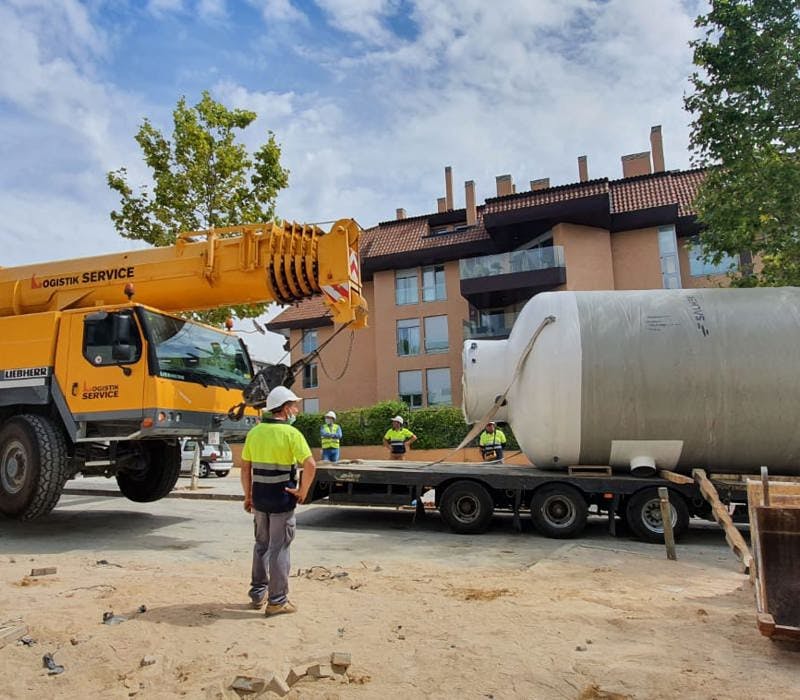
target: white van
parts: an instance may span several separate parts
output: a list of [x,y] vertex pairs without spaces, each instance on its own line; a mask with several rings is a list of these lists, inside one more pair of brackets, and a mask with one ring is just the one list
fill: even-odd
[[[204,444],[200,457],[199,476],[204,478],[214,474],[220,477],[226,477],[233,466],[233,458],[230,446],[223,440],[221,444]],[[194,438],[182,438],[181,443],[181,474],[191,474],[197,442]]]

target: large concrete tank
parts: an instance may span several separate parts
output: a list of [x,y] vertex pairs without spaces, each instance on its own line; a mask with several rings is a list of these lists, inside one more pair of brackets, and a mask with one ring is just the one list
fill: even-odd
[[505,415],[526,455],[539,467],[548,468],[576,465],[610,465],[648,473],[655,467],[687,471],[698,466],[725,473],[756,472],[761,465],[768,465],[771,473],[800,475],[800,288],[720,289],[542,293],[525,305],[507,341],[466,341],[464,347],[464,414],[469,423],[480,419],[506,388],[533,333],[547,316],[555,316],[555,322],[544,328],[522,366],[521,374],[508,393]]

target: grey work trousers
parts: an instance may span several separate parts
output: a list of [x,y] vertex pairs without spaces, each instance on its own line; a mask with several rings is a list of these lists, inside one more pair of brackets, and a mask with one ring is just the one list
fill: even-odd
[[250,596],[254,601],[260,601],[267,592],[269,604],[282,604],[287,601],[288,595],[290,568],[290,546],[295,536],[296,526],[295,509],[287,512],[271,514],[254,510],[255,541],[253,554]]

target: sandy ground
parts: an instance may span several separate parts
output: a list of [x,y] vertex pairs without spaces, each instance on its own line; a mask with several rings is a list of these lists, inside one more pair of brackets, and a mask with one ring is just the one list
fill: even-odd
[[[0,696],[8,698],[104,698],[237,697],[227,689],[236,675],[285,674],[293,664],[342,650],[353,654],[349,680],[301,681],[289,698],[791,698],[800,694],[800,651],[762,639],[755,629],[752,591],[746,578],[727,563],[667,562],[658,547],[644,553],[619,550],[610,543],[572,543],[560,546],[531,566],[456,567],[414,559],[365,560],[347,568],[316,568],[293,578],[291,596],[301,610],[295,615],[267,619],[244,605],[242,583],[248,576],[248,564],[240,557],[230,561],[152,561],[120,552],[103,565],[90,552],[3,556],[0,560],[0,619],[21,618],[37,643],[31,647],[11,643],[0,650]],[[66,671],[49,677],[41,661],[48,651]],[[28,576],[32,567],[58,566],[58,574],[34,579]],[[113,627],[100,623],[106,610],[129,618]],[[155,656],[155,664],[139,667],[145,655]]]

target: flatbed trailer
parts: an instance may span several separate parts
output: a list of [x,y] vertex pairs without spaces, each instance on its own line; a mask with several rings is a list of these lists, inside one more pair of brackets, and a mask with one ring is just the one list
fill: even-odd
[[[610,467],[574,467],[564,472],[496,463],[467,463],[445,462],[435,464],[407,461],[365,461],[355,460],[332,464],[323,462],[318,465],[312,500],[336,505],[405,506],[415,504],[418,512],[423,510],[422,496],[435,489],[435,505],[443,519],[454,533],[477,534],[487,530],[495,511],[512,512],[517,528],[523,513],[528,512],[537,531],[550,538],[576,538],[584,528],[591,508],[598,514],[608,514],[609,532],[615,534],[619,518],[627,523],[631,531],[640,539],[653,542],[664,541],[658,487],[669,488],[673,528],[677,538],[687,530],[691,516],[710,519],[712,510],[695,483],[689,478],[670,480],[659,476],[643,477],[613,472]],[[734,519],[746,520],[747,491],[744,479],[717,479],[711,476],[723,503],[738,505]]]

